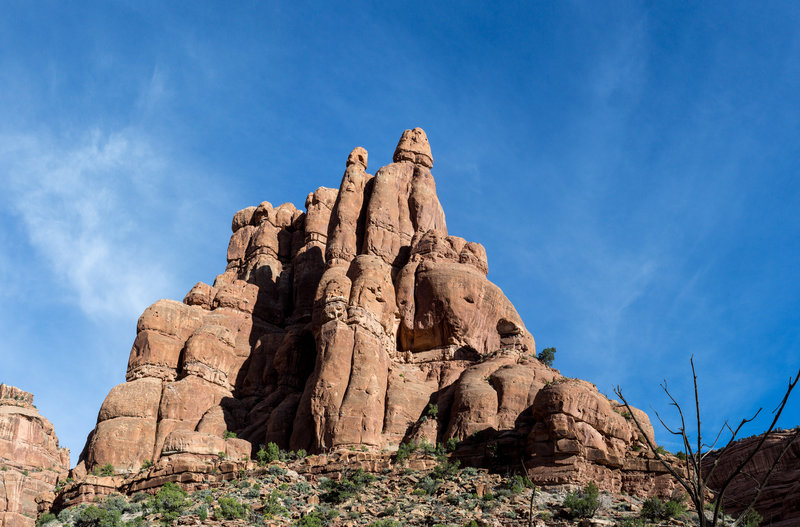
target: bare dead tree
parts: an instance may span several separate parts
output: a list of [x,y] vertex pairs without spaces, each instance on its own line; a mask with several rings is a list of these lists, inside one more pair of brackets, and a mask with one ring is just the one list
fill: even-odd
[[[713,490],[714,496],[713,516],[709,524],[704,512],[707,492],[710,490],[707,485],[727,449],[734,443],[739,432],[744,425],[754,420],[761,411],[761,407],[752,417],[743,419],[735,429],[725,422],[711,445],[703,443],[701,430],[700,405],[695,367],[691,356],[690,361],[693,379],[697,437],[694,448],[686,430],[686,422],[683,410],[668,389],[666,380],[660,385],[677,411],[680,419],[680,425],[676,430],[667,425],[655,411],[656,416],[662,425],[669,433],[680,437],[684,446],[685,460],[685,474],[681,474],[659,452],[656,446],[647,434],[618,385],[613,391],[621,399],[648,446],[658,460],[685,490],[697,511],[701,527],[717,527],[720,521],[721,508],[724,495],[730,484],[763,446],[768,436],[773,430],[788,401],[790,395],[800,379],[800,369],[792,381],[791,376],[787,389],[778,407],[773,411],[774,417],[770,425],[750,452],[734,469],[723,482],[719,489]],[[734,526],[740,525],[749,509],[753,507],[767,484],[775,468],[792,443],[800,437],[800,427],[798,427],[760,482],[755,495],[748,507],[735,522]],[[725,446],[716,451],[713,465],[704,473],[702,469],[702,462],[715,448],[725,429],[732,435]]]

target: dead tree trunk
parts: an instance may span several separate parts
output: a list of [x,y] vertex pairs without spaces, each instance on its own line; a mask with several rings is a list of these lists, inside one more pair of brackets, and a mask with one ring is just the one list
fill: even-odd
[[[778,407],[773,411],[774,417],[769,427],[754,448],[724,481],[719,489],[714,490],[714,504],[713,515],[709,523],[704,511],[708,488],[706,482],[710,479],[720,460],[736,438],[742,427],[756,418],[762,409],[759,409],[750,419],[743,419],[734,430],[726,421],[711,445],[703,443],[701,430],[700,407],[696,372],[692,357],[690,361],[693,377],[695,410],[697,425],[696,447],[693,447],[686,431],[686,423],[683,410],[668,390],[666,380],[660,385],[670,400],[670,405],[676,407],[680,420],[680,426],[676,429],[669,427],[655,411],[656,416],[668,432],[681,438],[685,454],[685,477],[680,474],[658,451],[656,446],[645,432],[618,385],[613,391],[623,402],[649,447],[659,461],[687,492],[689,497],[698,512],[700,527],[715,527],[719,526],[722,501],[726,490],[735,477],[740,474],[745,467],[762,447],[768,435],[774,428],[793,390],[800,379],[800,371],[790,380],[785,393]],[[747,509],[752,508],[766,485],[775,467],[793,442],[800,437],[800,427],[798,427],[759,484],[754,498]],[[704,474],[701,467],[702,461],[715,447],[718,440],[726,429],[732,434],[729,440],[719,451],[710,469]],[[746,509],[733,526],[738,526],[746,513]]]

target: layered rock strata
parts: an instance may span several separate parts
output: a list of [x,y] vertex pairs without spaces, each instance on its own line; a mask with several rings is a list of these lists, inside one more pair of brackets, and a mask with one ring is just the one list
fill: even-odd
[[64,479],[69,469],[69,450],[60,447],[53,426],[33,405],[33,395],[12,386],[0,384],[0,527],[30,527],[34,526],[39,506],[46,507],[54,498],[53,489],[60,479]]
[[[759,485],[789,441],[793,440],[773,471],[755,506],[763,518],[763,525],[770,525],[776,527],[792,527],[800,524],[800,440],[795,439],[794,430],[773,432],[766,438],[765,443],[739,475],[735,477],[726,491],[723,502],[724,510],[729,513],[738,514],[743,513],[754,497]],[[708,487],[717,491],[737,467],[750,455],[762,436],[754,436],[737,441],[726,449],[721,456],[719,451],[712,453],[704,459],[704,469],[708,470],[717,462],[717,466],[708,482]]]
[[181,303],[162,299],[148,308],[139,320],[127,371],[127,382],[112,389],[99,411],[98,421],[81,456],[78,475],[110,462],[119,473],[133,473],[150,460],[160,466],[221,458],[240,459],[259,445],[274,442],[286,449],[322,452],[359,445],[369,450],[392,449],[405,440],[436,442],[488,434],[532,466],[563,467],[580,461],[598,470],[648,471],[648,466],[631,462],[631,448],[640,439],[635,429],[591,384],[568,381],[535,359],[535,342],[509,299],[487,278],[488,262],[484,246],[449,234],[431,170],[434,161],[425,132],[418,128],[403,132],[391,163],[373,175],[367,172],[368,152],[359,146],[350,153],[338,190],[321,187],[307,196],[304,212],[287,203],[276,207],[266,201],[235,213],[225,271],[210,285],[198,282]]

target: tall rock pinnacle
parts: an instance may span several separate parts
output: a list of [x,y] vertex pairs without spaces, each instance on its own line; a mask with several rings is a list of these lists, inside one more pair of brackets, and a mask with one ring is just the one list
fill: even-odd
[[393,158],[393,162],[409,161],[413,163],[421,165],[429,169],[433,168],[433,159],[429,142],[426,134],[423,129],[417,127],[411,130],[404,131],[397,145]]
[[[338,189],[321,187],[307,196],[304,213],[288,202],[276,207],[265,201],[234,214],[225,270],[212,284],[197,283],[181,302],[161,299],[142,313],[128,363],[127,382],[113,388],[100,409],[97,423],[80,458],[76,476],[110,462],[118,472],[136,472],[147,459],[159,466],[183,466],[221,454],[236,459],[249,456],[259,445],[274,442],[282,447],[317,452],[357,445],[367,449],[394,448],[405,440],[425,440],[432,444],[490,432],[513,442],[513,463],[523,454],[544,464],[579,455],[603,465],[621,467],[628,448],[639,439],[639,432],[615,411],[611,403],[593,389],[566,383],[549,387],[561,374],[536,360],[534,339],[506,295],[487,279],[488,263],[484,246],[449,234],[431,170],[434,161],[424,130],[417,128],[403,132],[391,164],[367,174],[367,150],[358,146],[348,156]],[[578,415],[586,408],[595,408],[594,419]],[[437,408],[435,419],[428,418],[431,407]]]

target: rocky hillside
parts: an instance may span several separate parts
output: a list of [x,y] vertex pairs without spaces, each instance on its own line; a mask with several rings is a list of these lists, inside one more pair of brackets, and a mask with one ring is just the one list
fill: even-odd
[[65,478],[69,469],[69,450],[60,447],[53,426],[47,419],[40,415],[33,403],[33,395],[12,386],[0,384],[0,527],[33,527],[40,505],[45,509],[54,498],[53,490],[58,481]]
[[521,474],[490,472],[472,467],[460,467],[444,450],[422,445],[414,451],[406,447],[396,455],[347,450],[334,453],[299,457],[295,453],[273,452],[279,459],[271,461],[265,458],[235,473],[217,473],[217,481],[179,486],[167,483],[155,493],[114,494],[88,504],[77,505],[41,518],[40,523],[52,527],[61,526],[170,524],[185,525],[232,525],[378,527],[426,526],[455,527],[513,526],[566,527],[574,525],[636,527],[661,525],[682,526],[697,525],[697,518],[681,500],[661,500],[599,491],[590,487],[564,486],[537,487]]

